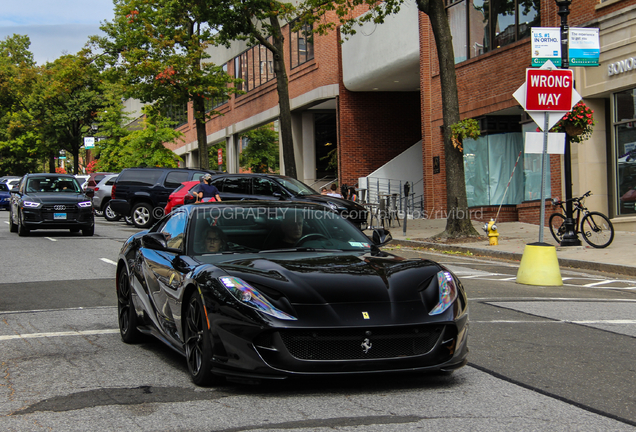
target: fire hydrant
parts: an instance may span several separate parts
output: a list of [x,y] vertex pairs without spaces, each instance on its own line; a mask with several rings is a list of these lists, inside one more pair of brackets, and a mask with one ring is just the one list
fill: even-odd
[[499,234],[497,231],[497,227],[494,221],[491,217],[491,219],[488,223],[484,225],[483,229],[487,234],[489,238],[489,244],[492,246],[497,246],[498,244],[498,238]]

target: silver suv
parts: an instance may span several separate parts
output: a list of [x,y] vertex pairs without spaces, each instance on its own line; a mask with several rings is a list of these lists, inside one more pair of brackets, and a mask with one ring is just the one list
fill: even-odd
[[115,221],[120,219],[122,217],[111,209],[109,204],[111,199],[111,190],[119,174],[111,174],[105,176],[94,188],[93,206],[95,210],[95,214],[98,216],[103,216],[110,221]]

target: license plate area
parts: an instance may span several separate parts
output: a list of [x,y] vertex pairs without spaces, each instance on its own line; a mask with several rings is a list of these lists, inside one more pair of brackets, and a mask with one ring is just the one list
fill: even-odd
[[67,214],[65,213],[54,213],[54,220],[63,220],[67,219]]

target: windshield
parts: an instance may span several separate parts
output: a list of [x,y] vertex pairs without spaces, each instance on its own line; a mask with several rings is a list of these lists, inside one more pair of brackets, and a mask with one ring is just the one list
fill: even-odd
[[310,187],[303,183],[295,179],[291,178],[276,178],[276,181],[280,183],[282,186],[295,195],[299,196],[314,195],[320,194],[314,190]]
[[334,212],[322,208],[282,207],[229,207],[207,206],[198,209],[191,215],[190,230],[190,252],[194,255],[228,253],[266,253],[272,251],[322,250],[339,251],[370,251],[371,241],[360,231]]
[[44,177],[39,177],[29,178],[26,187],[27,193],[42,192],[48,193],[53,192],[80,193],[81,191],[76,179],[68,177],[48,176]]

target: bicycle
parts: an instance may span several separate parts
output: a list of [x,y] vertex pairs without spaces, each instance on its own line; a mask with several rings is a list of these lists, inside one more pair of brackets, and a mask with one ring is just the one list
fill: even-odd
[[[574,227],[575,233],[582,233],[585,241],[591,246],[595,248],[604,248],[608,246],[612,243],[614,236],[614,229],[612,224],[608,218],[603,213],[588,210],[584,205],[584,200],[592,194],[590,190],[582,196],[565,201],[553,200],[553,204],[559,206],[565,214],[565,204],[570,200],[573,204],[573,217],[575,221]],[[553,213],[549,219],[549,225],[553,238],[560,244],[565,233],[565,216],[561,213]],[[580,220],[581,212],[585,215]]]

